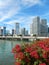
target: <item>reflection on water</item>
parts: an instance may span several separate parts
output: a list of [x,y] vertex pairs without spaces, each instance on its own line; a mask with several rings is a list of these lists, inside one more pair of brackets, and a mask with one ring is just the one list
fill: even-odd
[[14,65],[14,58],[12,53],[11,52],[12,48],[17,44],[22,42],[16,41],[12,41],[4,40],[0,40],[0,65]]

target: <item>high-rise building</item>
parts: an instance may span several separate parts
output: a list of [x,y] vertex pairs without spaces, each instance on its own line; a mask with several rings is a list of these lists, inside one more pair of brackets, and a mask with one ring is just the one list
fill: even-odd
[[6,27],[3,27],[3,36],[7,35],[6,34]]
[[1,34],[1,26],[0,28],[0,36]]
[[47,36],[48,32],[47,20],[45,19],[41,19],[41,31],[40,29],[41,33],[41,36]]
[[7,36],[11,35],[10,30],[6,30],[6,35],[9,35]]
[[33,34],[33,23],[31,23],[30,26],[30,34]]
[[48,34],[49,32],[49,26],[48,28]]
[[0,36],[4,35],[3,34],[3,27],[0,27]]
[[15,33],[15,29],[12,29],[12,35],[16,34]]
[[3,35],[3,27],[0,27],[0,36]]
[[20,31],[19,23],[15,23],[15,27],[16,35],[19,35],[20,34],[19,29]]
[[48,35],[46,36],[49,36],[49,26],[48,29]]
[[36,16],[38,17],[33,18],[33,24],[31,26],[31,34],[33,34],[34,36],[34,34],[38,36],[40,35],[40,17]]
[[1,29],[1,34],[3,37],[3,29]]
[[25,33],[25,35],[28,35],[28,30],[26,30]]
[[25,30],[27,29],[23,28],[21,30],[21,35],[25,35]]

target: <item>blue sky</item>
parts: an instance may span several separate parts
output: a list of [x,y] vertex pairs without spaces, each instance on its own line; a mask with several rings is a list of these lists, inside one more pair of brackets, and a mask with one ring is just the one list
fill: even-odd
[[19,22],[20,23],[20,27],[25,27],[28,31],[30,28],[30,24],[32,23],[33,17],[38,16],[40,16],[42,20],[42,18],[43,18],[47,19],[47,23],[49,26],[49,0],[0,0],[0,26],[6,26],[8,30],[10,30],[15,27],[15,22]]

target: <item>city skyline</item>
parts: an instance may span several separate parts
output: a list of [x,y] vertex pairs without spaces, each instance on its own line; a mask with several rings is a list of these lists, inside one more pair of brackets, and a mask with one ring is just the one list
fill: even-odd
[[34,19],[33,17],[33,21],[30,26],[30,33],[31,35],[34,34],[32,35],[36,34],[38,36],[48,36],[49,32],[48,34],[48,29],[47,20],[46,19],[42,19],[38,16],[37,15]]
[[[22,27],[20,27],[20,23],[16,22],[14,28],[12,28],[11,33],[10,33],[10,30],[7,30],[6,26],[3,26],[3,27],[0,26],[0,30],[2,30],[3,29],[4,30],[3,32],[5,34],[9,33],[13,35],[13,34],[16,34],[16,35],[22,34],[22,35],[28,35],[28,34],[37,34],[37,35],[42,36],[42,35],[47,36],[47,34],[49,34],[48,29],[49,28],[47,24],[47,19],[42,19],[39,16],[36,16],[33,19],[32,23],[30,23],[30,28],[29,31],[28,30],[26,30],[26,28],[24,27],[22,28]],[[4,31],[5,31],[5,32]],[[7,32],[8,31],[8,32]],[[7,33],[6,33],[7,32]],[[30,33],[29,33],[30,32]],[[1,33],[0,33],[1,34]]]
[[7,26],[5,27],[9,30],[14,28],[15,26],[15,22],[21,23],[20,24],[22,28],[25,27],[29,32],[30,27],[30,23],[32,23],[33,19],[35,16],[39,16],[44,19],[47,19],[47,23],[49,26],[49,6],[48,8],[49,4],[49,1],[47,0],[20,0],[22,1],[18,0],[0,0],[0,26]]

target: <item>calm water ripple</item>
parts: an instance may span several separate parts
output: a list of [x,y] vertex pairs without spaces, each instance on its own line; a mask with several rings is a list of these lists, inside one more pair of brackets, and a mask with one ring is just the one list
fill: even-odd
[[21,44],[23,42],[21,41],[14,41],[4,40],[0,40],[0,65],[14,65],[14,58],[12,53],[11,52],[13,47],[17,44]]
[[12,41],[4,40],[0,40],[0,65],[14,65],[14,58],[12,53],[11,52],[12,48],[17,44],[22,43],[19,41]]

